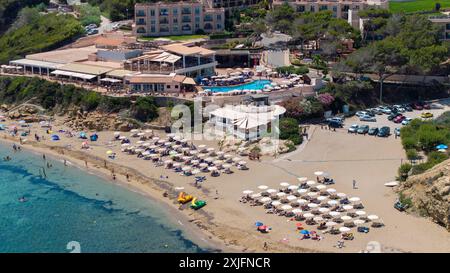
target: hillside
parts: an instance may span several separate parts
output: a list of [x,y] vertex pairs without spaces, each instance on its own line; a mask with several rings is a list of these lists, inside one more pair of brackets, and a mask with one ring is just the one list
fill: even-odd
[[29,6],[33,6],[42,3],[48,4],[49,0],[0,0],[0,33],[1,33],[7,30],[10,25],[16,18],[20,10],[24,7]]
[[402,201],[406,200],[412,207],[411,210],[422,216],[431,217],[434,221],[450,230],[450,160],[446,160],[427,171],[418,175],[410,176],[405,182],[401,182],[399,190]]
[[84,33],[83,29],[79,22],[71,15],[46,14],[41,16],[31,22],[12,31],[9,31],[1,36],[0,37],[0,63],[6,63],[12,59],[23,57],[24,55],[53,49],[64,45],[70,42]]

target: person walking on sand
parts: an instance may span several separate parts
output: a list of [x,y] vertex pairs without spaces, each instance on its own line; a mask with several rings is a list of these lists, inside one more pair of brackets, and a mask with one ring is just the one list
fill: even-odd
[[46,160],[46,157],[44,153],[42,157],[43,157],[43,160]]
[[352,184],[353,189],[357,189],[356,184],[356,180],[353,179]]
[[264,242],[263,248],[266,252],[268,250],[268,246],[267,242]]
[[129,175],[130,174],[126,173],[126,180],[129,181],[130,179]]
[[64,166],[67,166],[67,162],[65,158],[64,161]]
[[85,163],[85,167],[88,168],[88,164],[86,160],[84,161]]

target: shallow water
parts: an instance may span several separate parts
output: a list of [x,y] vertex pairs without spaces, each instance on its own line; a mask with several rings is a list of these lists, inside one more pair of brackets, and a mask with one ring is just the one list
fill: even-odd
[[229,92],[235,90],[260,90],[264,89],[264,86],[269,84],[270,86],[271,81],[269,80],[256,80],[251,82],[239,85],[231,86],[219,86],[209,87],[207,86],[203,87],[205,90],[209,89],[213,92]]
[[[26,152],[13,152],[10,146],[0,145],[0,252],[69,252],[68,243],[74,241],[73,245],[80,246],[80,252],[207,252],[183,236],[183,232],[177,228],[173,222],[168,220],[169,215],[155,201],[82,171],[73,166],[66,167],[62,162],[46,159],[53,166],[48,168],[41,156]],[[7,154],[13,159],[6,162],[2,160]],[[26,202],[20,202],[20,197],[25,197]],[[47,178],[43,177],[44,170]]]

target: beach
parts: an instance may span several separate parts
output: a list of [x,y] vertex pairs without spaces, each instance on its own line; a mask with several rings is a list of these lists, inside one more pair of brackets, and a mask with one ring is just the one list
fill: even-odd
[[[450,236],[447,231],[430,220],[399,212],[392,207],[398,195],[391,189],[386,187],[384,183],[394,180],[399,166],[406,157],[399,140],[393,137],[385,138],[348,134],[345,128],[339,129],[335,132],[316,126],[310,126],[309,139],[294,152],[282,155],[277,158],[263,157],[261,161],[249,161],[247,171],[235,170],[234,174],[211,177],[206,173],[207,179],[200,188],[195,186],[193,177],[182,176],[162,167],[155,167],[148,161],[120,152],[120,142],[112,142],[114,132],[108,131],[97,132],[99,137],[97,142],[89,142],[90,149],[81,149],[82,140],[76,136],[69,138],[60,133],[61,141],[51,141],[45,130],[35,123],[31,127],[31,134],[22,146],[31,151],[68,160],[82,170],[102,176],[112,182],[156,199],[173,212],[174,221],[181,221],[183,230],[195,240],[205,240],[226,252],[363,252],[369,243],[375,241],[380,243],[383,252],[448,252],[450,248]],[[339,236],[324,234],[321,241],[301,240],[293,222],[288,218],[265,213],[264,209],[239,202],[243,190],[257,190],[257,186],[263,184],[273,188],[279,187],[279,183],[285,181],[292,184],[298,184],[297,178],[303,176],[315,180],[314,171],[326,171],[337,182],[333,186],[337,191],[360,197],[368,213],[379,215],[385,226],[381,228],[372,228],[367,235],[354,232],[355,240],[345,242],[345,247],[341,249],[334,247]],[[175,187],[184,187],[186,192],[208,202],[206,207],[196,211],[186,207],[180,210],[177,201]],[[254,225],[257,220],[273,228],[270,233],[264,234],[257,232]],[[57,118],[53,125],[53,131],[68,130],[62,123],[62,119]],[[5,131],[1,131],[1,139],[18,143],[20,137],[12,137]],[[206,141],[193,142],[218,149],[217,141]],[[35,142],[33,138],[34,133],[46,136],[46,140]],[[108,158],[106,153],[109,149],[118,154],[114,160]],[[352,188],[352,180],[357,181],[357,189]],[[8,125],[16,122],[8,120],[3,124]],[[353,122],[353,118],[345,122],[347,126]],[[162,132],[156,132],[161,138],[166,135]],[[113,168],[116,179],[111,178]],[[127,173],[131,179],[126,179]],[[166,191],[167,197],[162,196]],[[264,248],[266,242],[268,247]]]

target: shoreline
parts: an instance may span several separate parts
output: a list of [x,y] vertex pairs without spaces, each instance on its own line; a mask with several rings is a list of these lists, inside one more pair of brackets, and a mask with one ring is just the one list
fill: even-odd
[[[291,246],[279,242],[268,240],[261,240],[261,247],[251,247],[238,242],[244,238],[255,237],[247,231],[220,224],[220,228],[213,220],[215,216],[203,210],[193,211],[188,208],[181,210],[177,209],[179,205],[176,201],[176,193],[173,188],[173,184],[168,181],[159,180],[145,175],[135,169],[112,162],[108,161],[106,167],[102,164],[105,160],[88,154],[82,151],[76,151],[66,147],[53,146],[39,142],[27,140],[21,144],[18,138],[8,135],[4,135],[0,141],[7,144],[17,143],[25,150],[37,154],[44,154],[55,160],[66,160],[80,170],[99,177],[105,181],[142,195],[161,205],[164,214],[169,215],[174,214],[178,217],[168,219],[174,226],[180,229],[185,237],[201,247],[207,250],[232,253],[253,252],[259,253],[268,252],[262,246],[264,242],[270,241],[270,252],[322,252],[318,250]],[[115,182],[111,178],[111,168],[117,176]],[[130,174],[130,181],[126,181],[126,174]],[[84,161],[88,161],[88,169],[84,166]],[[232,230],[237,237],[229,236]],[[165,192],[169,193],[167,197],[162,197]]]

